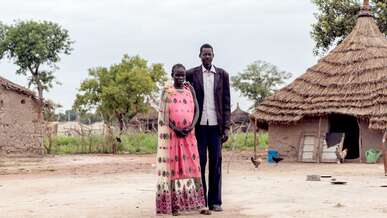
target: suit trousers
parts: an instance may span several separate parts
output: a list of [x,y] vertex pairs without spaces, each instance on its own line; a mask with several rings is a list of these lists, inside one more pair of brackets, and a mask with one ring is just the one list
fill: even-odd
[[[222,148],[220,130],[219,126],[208,126],[198,125],[195,130],[198,144],[198,150],[200,158],[200,164],[202,181],[206,198],[206,206],[212,207],[214,205],[222,205],[221,194],[221,179],[222,157]],[[206,181],[206,169],[207,159],[209,163],[208,187]],[[208,159],[207,156],[207,150],[208,152]]]

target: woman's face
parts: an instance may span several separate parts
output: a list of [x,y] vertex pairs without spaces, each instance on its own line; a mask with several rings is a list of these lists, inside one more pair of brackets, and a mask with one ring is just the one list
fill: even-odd
[[175,86],[180,87],[182,87],[186,79],[186,73],[184,68],[183,67],[179,67],[175,69],[173,75],[174,82]]

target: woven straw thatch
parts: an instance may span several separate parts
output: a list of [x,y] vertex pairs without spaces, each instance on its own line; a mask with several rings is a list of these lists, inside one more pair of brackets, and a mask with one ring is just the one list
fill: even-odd
[[233,124],[240,124],[249,123],[250,119],[249,113],[244,111],[240,109],[239,103],[238,102],[237,107],[231,114],[231,120]]
[[134,116],[131,120],[132,121],[138,121],[143,122],[148,121],[152,121],[156,120],[157,123],[158,117],[158,113],[156,109],[150,106],[149,105],[148,111],[143,113],[139,113]]
[[137,129],[141,131],[152,131],[157,130],[158,115],[158,111],[154,108],[151,106],[150,105],[148,111],[143,113],[139,113],[135,116],[129,121],[129,126],[132,128]]
[[35,94],[35,93],[30,90],[12,82],[0,76],[0,86],[3,86],[5,89],[14,91],[21,94],[25,95],[34,99],[38,99],[37,98]]
[[346,39],[321,60],[293,82],[265,100],[264,102],[257,107],[252,119],[261,122],[288,124],[298,121],[304,117],[318,117],[333,113],[338,113],[350,115],[369,120],[369,128],[374,129],[387,129],[387,41],[385,35],[380,32],[373,18],[367,10],[362,10],[359,15],[356,26]]

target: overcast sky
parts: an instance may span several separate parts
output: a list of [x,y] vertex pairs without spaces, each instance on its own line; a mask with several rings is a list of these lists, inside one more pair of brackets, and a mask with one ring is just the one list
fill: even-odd
[[[283,0],[279,1],[267,0],[81,0],[13,0],[2,2],[1,6],[0,21],[10,24],[16,20],[32,19],[37,20],[47,20],[59,23],[64,28],[69,30],[71,39],[75,41],[73,46],[74,50],[70,56],[63,56],[56,74],[57,78],[62,84],[53,88],[46,96],[54,101],[63,105],[65,110],[71,108],[76,93],[81,81],[87,77],[87,68],[99,66],[107,66],[119,62],[124,54],[132,55],[139,55],[147,59],[151,63],[163,63],[168,74],[172,65],[179,62],[184,64],[188,68],[199,65],[198,51],[201,44],[208,42],[213,45],[215,54],[214,65],[224,68],[232,75],[242,71],[249,64],[256,60],[264,60],[294,74],[293,79],[303,73],[307,68],[316,63],[317,58],[312,55],[313,43],[310,36],[311,25],[314,21],[313,13],[314,8],[310,0]],[[9,60],[0,60],[0,75],[22,85],[27,85],[26,79],[22,76],[18,76],[14,73],[16,68]],[[239,101],[242,109],[246,109],[252,104],[234,91],[232,97],[233,110]]]

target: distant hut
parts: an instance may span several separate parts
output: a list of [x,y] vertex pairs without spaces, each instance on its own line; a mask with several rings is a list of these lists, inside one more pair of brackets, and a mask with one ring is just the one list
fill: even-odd
[[81,123],[77,121],[70,121],[66,122],[53,122],[57,124],[57,131],[56,131],[58,135],[69,136],[80,136],[84,134],[84,133],[88,133],[90,131],[88,126]]
[[106,135],[107,133],[107,129],[108,129],[106,124],[102,121],[100,122],[96,122],[92,124],[88,125],[86,126],[88,126],[90,130],[92,135]]
[[303,161],[319,162],[334,157],[334,149],[329,148],[326,144],[326,134],[337,133],[344,133],[344,149],[348,149],[347,159],[365,161],[365,151],[371,148],[380,149],[382,137],[382,131],[387,128],[387,43],[386,36],[381,33],[369,11],[368,1],[365,2],[358,16],[356,25],[346,39],[302,75],[293,82],[266,99],[257,108],[251,119],[259,126],[260,122],[268,124],[269,146],[292,159]]
[[153,107],[150,106],[147,112],[141,113],[139,113],[129,121],[129,125],[130,129],[143,132],[152,132],[157,130],[158,114],[157,110]]
[[42,122],[39,121],[40,112],[39,102],[34,92],[31,91],[0,76],[0,156],[29,156],[42,155],[44,152],[42,141],[43,141],[43,129]]
[[240,130],[244,132],[246,132],[249,124],[250,122],[250,114],[240,109],[239,103],[237,103],[237,107],[236,108],[231,114],[231,118],[232,126],[233,130]]
[[72,136],[97,135],[106,135],[107,133],[107,125],[103,122],[96,122],[92,124],[89,125],[83,124],[77,121],[70,121],[68,122],[51,122],[51,125],[55,125],[56,127],[55,132],[57,135]]

